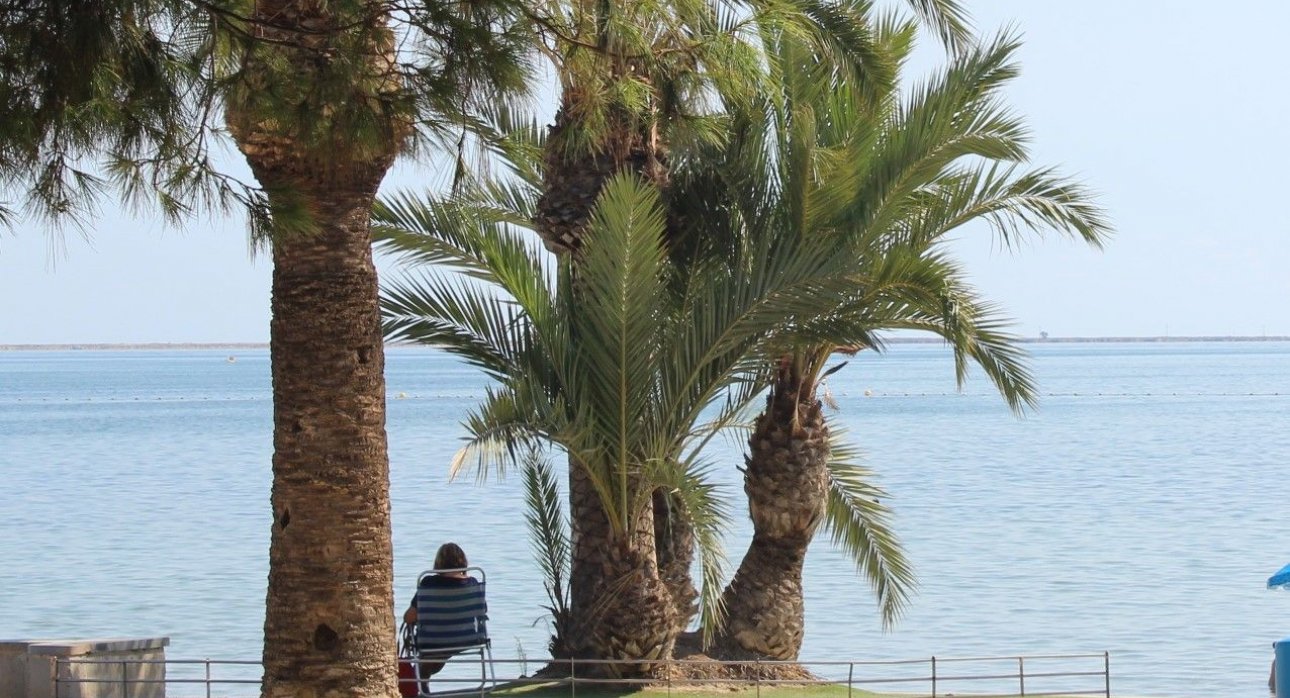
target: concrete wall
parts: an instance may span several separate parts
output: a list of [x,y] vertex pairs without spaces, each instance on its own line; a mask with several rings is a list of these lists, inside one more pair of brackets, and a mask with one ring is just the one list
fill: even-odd
[[0,640],[0,695],[4,698],[165,698],[165,648],[169,643],[169,637],[147,638]]

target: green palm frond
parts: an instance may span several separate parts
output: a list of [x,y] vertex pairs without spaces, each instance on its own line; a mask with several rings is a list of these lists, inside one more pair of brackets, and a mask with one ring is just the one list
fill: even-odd
[[465,471],[473,471],[478,481],[483,481],[490,470],[501,476],[521,465],[523,456],[551,439],[550,431],[554,428],[539,415],[559,412],[543,408],[531,393],[526,393],[522,386],[520,391],[490,388],[486,389],[486,398],[467,415],[463,422],[468,434],[463,445],[454,455],[449,468],[450,478],[455,478]]
[[503,299],[476,285],[439,277],[426,276],[419,279],[405,278],[388,283],[382,299],[385,336],[392,341],[411,341],[443,347],[484,370],[494,378],[504,377],[520,363],[533,344],[531,319],[518,304]]
[[[479,115],[467,115],[469,132],[478,140],[482,153],[475,160],[475,169],[465,169],[460,179],[470,183],[518,180],[532,187],[540,186],[542,174],[542,152],[546,142],[547,130],[529,110],[508,100],[503,99],[480,106]],[[501,165],[507,176],[492,176],[496,165]]]
[[556,626],[553,635],[558,638],[567,637],[571,615],[568,586],[571,557],[571,546],[568,533],[569,523],[563,512],[556,475],[550,463],[534,448],[524,455],[522,462],[526,509],[525,518],[529,532],[531,548],[541,570],[549,604],[548,609]]
[[492,281],[499,264],[506,264],[505,268],[520,266],[534,278],[542,278],[543,267],[530,252],[533,245],[515,231],[528,225],[532,217],[532,191],[519,185],[491,184],[486,189],[459,197],[420,197],[404,192],[378,200],[373,213],[373,237],[378,249],[392,254],[410,265],[440,265],[448,269],[464,271],[484,281]]
[[1018,342],[1019,338],[1007,329],[1011,324],[996,305],[979,300],[971,289],[948,286],[942,292],[943,312],[939,315],[945,329],[940,333],[954,350],[957,382],[962,385],[967,376],[969,359],[979,366],[1004,397],[1010,408],[1019,414],[1024,408],[1037,406],[1038,393],[1034,378],[1026,363],[1028,356]]
[[970,361],[980,367],[1014,411],[1036,406],[1037,388],[1018,337],[1007,329],[1012,322],[997,306],[981,300],[964,280],[959,267],[942,254],[927,251],[920,254],[905,248],[894,248],[871,266],[869,274],[857,277],[857,291],[842,304],[835,316],[824,318],[821,324],[803,326],[803,334],[823,343],[831,336],[833,345],[881,347],[876,330],[917,330],[941,336],[954,352],[956,383],[961,387],[966,380]]
[[[579,390],[575,394],[599,425],[597,432],[607,437],[601,445],[614,474],[620,503],[632,501],[630,478],[636,442],[650,439],[654,420],[642,419],[651,412],[652,389],[657,363],[656,344],[666,298],[664,237],[665,216],[655,189],[629,176],[610,179],[600,194],[578,269],[577,310],[572,329],[579,339],[577,358]],[[626,529],[630,524],[628,509],[622,509],[620,524]]]
[[979,164],[952,170],[918,195],[918,205],[910,231],[910,238],[928,245],[971,221],[985,220],[1005,247],[1016,247],[1026,232],[1037,234],[1054,231],[1076,237],[1099,249],[1110,234],[1110,225],[1103,210],[1093,203],[1094,197],[1086,186],[1057,174],[1054,167],[1022,172],[1015,165]]
[[876,31],[880,26],[874,23],[873,3],[866,0],[839,2],[816,0],[791,0],[795,10],[811,20],[813,26],[794,32],[786,43],[803,44],[810,47],[810,53],[819,58],[819,64],[842,72],[859,93],[871,96],[884,93],[895,83],[899,63],[897,57],[882,42]]
[[873,159],[860,162],[866,169],[866,183],[855,199],[862,208],[854,213],[870,227],[887,228],[907,210],[902,204],[908,197],[962,158],[975,157],[1011,162],[1025,160],[1028,135],[1022,121],[1007,109],[998,98],[999,90],[1018,74],[1013,57],[1019,47],[1017,39],[1001,34],[993,42],[973,50],[913,90],[912,95],[882,127],[886,139]]
[[888,497],[885,491],[873,484],[874,473],[858,463],[858,453],[847,445],[840,431],[836,430],[830,435],[832,454],[829,464],[829,488],[824,522],[835,546],[851,557],[875,594],[884,626],[889,628],[899,618],[915,588],[915,576],[891,525],[889,509],[882,502]]
[[955,53],[965,52],[972,43],[971,24],[967,11],[957,0],[910,0],[909,3],[921,20],[935,31],[945,46]]

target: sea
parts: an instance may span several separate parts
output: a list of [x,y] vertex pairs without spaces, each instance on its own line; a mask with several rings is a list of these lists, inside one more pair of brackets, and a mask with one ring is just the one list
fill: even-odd
[[[1267,577],[1290,561],[1290,345],[1279,341],[1154,342],[1148,341],[1028,343],[1041,398],[1037,409],[1015,416],[979,372],[958,389],[950,353],[941,345],[892,343],[883,353],[862,352],[829,378],[830,424],[845,429],[882,486],[919,585],[905,612],[891,628],[883,628],[868,583],[822,533],[807,556],[805,660],[874,662],[951,657],[1108,653],[1113,695],[1213,698],[1265,696],[1273,642],[1290,635],[1290,593],[1265,588]],[[170,658],[259,659],[267,569],[272,410],[267,349],[0,351],[0,639],[168,636]],[[494,653],[533,671],[547,655],[546,596],[524,522],[522,484],[517,476],[449,479],[448,464],[463,441],[462,417],[479,401],[488,383],[479,372],[431,348],[390,348],[386,369],[397,608],[403,608],[440,543],[455,540],[487,574]],[[739,472],[743,449],[736,438],[714,444],[710,457],[733,516],[724,547],[733,571],[750,536]]]

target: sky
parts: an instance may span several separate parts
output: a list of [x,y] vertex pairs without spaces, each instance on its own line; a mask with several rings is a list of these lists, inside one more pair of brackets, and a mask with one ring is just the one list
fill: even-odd
[[[1032,165],[1055,165],[1096,191],[1117,232],[1102,252],[1053,234],[1006,251],[982,227],[965,230],[952,248],[978,289],[1014,319],[1013,331],[1026,337],[1290,335],[1290,212],[1284,192],[1290,155],[1290,105],[1283,34],[1290,21],[1290,3],[1279,0],[1213,2],[1148,0],[964,0],[982,36],[1010,26],[1024,38],[1019,57],[1022,73],[1006,94],[1032,130]],[[0,344],[202,342],[265,342],[268,337],[270,259],[250,252],[243,219],[222,215],[169,229],[150,213],[133,216],[111,209],[100,212],[84,239],[70,228],[59,235],[38,221],[25,221],[0,235]],[[443,183],[433,167],[404,164],[386,180],[386,190]],[[929,37],[909,68],[915,76],[934,67],[943,57]],[[228,161],[237,168],[238,155],[230,149]],[[383,262],[382,275],[398,273]]]

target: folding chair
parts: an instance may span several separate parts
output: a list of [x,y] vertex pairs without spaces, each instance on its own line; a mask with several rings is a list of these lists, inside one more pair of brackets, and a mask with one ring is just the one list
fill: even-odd
[[[473,566],[459,569],[428,570],[419,574],[415,601],[417,620],[415,634],[415,662],[417,683],[423,696],[470,692],[483,695],[497,684],[491,651],[491,641],[486,631],[487,611],[485,592],[485,574],[482,568]],[[458,654],[478,654],[480,659],[480,683],[472,688],[453,688],[431,694],[428,689],[430,678],[426,665],[445,662]],[[454,572],[466,572],[467,579],[444,577],[445,583],[439,584],[426,579]]]

